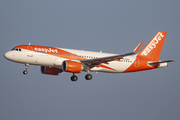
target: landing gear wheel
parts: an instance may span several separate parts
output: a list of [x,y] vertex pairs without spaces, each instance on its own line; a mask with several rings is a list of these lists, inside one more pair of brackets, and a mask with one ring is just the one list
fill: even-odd
[[71,81],[77,81],[78,79],[78,77],[74,75],[71,77]]
[[29,72],[25,70],[26,71],[23,71],[24,76],[25,75]]
[[85,77],[86,80],[91,80],[92,79],[92,75],[91,74],[87,74]]
[[24,76],[25,75],[29,72],[27,70],[29,66],[29,64],[25,64],[25,70],[23,72]]

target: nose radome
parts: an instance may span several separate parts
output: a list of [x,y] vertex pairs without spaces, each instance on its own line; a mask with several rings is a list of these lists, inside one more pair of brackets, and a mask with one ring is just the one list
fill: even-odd
[[7,51],[4,55],[4,56],[7,60],[8,54],[8,53]]
[[4,55],[5,58],[9,60],[11,57],[12,59],[12,54],[10,52],[6,52]]

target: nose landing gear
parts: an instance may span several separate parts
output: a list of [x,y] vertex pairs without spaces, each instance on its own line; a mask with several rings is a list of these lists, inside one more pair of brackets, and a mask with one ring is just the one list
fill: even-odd
[[25,70],[23,72],[24,76],[25,75],[29,72]]
[[25,70],[23,72],[24,76],[25,75],[29,72],[27,70],[29,66],[29,64],[25,64]]

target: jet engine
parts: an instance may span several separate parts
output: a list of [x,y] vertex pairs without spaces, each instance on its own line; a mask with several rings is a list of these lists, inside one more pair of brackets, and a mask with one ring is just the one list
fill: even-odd
[[64,60],[62,65],[63,71],[68,72],[76,73],[80,73],[81,70],[83,70],[83,67],[81,63],[76,61],[65,60],[65,62]]
[[41,66],[41,73],[44,74],[53,75],[57,75],[62,72],[62,70],[58,68],[45,66]]

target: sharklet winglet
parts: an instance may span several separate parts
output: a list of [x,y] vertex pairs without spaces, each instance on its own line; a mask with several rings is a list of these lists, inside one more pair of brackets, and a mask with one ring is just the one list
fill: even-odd
[[137,53],[139,50],[143,42],[140,42],[137,47],[132,51],[135,53]]

